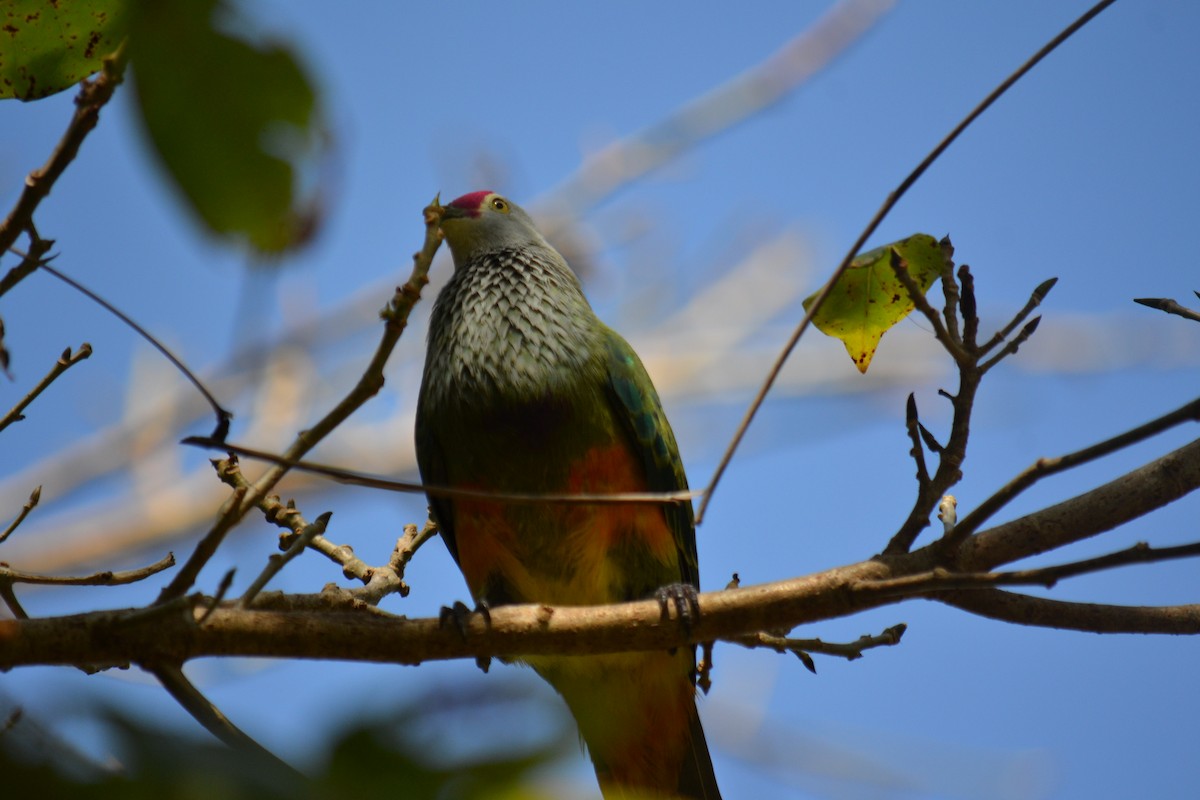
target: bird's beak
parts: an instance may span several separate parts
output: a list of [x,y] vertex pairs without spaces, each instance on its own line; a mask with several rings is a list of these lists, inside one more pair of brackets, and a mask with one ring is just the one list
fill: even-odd
[[447,206],[444,206],[442,212],[442,221],[467,218],[469,215],[464,209],[451,205]]

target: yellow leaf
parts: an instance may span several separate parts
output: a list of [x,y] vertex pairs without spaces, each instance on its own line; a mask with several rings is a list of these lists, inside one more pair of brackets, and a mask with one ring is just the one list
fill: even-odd
[[[950,263],[949,239],[945,239],[945,248],[931,235],[916,234],[903,240],[883,246],[859,255],[836,283],[813,319],[814,325],[825,334],[841,339],[859,371],[865,373],[883,334],[909,314],[915,306],[904,286],[897,277],[891,263],[891,250],[895,250],[907,266],[908,273],[923,294],[927,291]],[[803,302],[807,312],[815,298],[815,293]]]

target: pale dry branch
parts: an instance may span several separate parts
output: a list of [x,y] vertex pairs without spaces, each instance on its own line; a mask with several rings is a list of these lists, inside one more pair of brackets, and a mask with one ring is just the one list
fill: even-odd
[[414,254],[412,270],[406,283],[396,289],[392,298],[380,314],[384,324],[380,340],[369,364],[353,388],[329,412],[310,428],[300,432],[284,453],[280,462],[269,469],[233,502],[193,553],[178,576],[160,595],[160,603],[183,595],[193,584],[199,572],[212,556],[227,532],[264,498],[290,469],[290,465],[299,459],[379,391],[384,384],[383,369],[407,325],[408,317],[427,283],[434,255],[441,244],[440,220],[441,207],[436,198],[423,212],[425,235],[422,248]]
[[257,596],[271,579],[289,562],[294,559],[307,548],[315,537],[323,534],[333,513],[328,511],[317,517],[315,521],[303,527],[294,541],[285,552],[268,556],[268,563],[247,589],[238,602],[242,608],[249,608]]
[[752,649],[762,647],[769,648],[781,653],[790,652],[796,655],[810,672],[816,673],[815,664],[809,656],[814,653],[824,655],[840,657],[849,661],[861,658],[865,650],[899,644],[907,628],[903,622],[886,629],[879,634],[862,636],[853,642],[845,643],[826,642],[818,638],[810,639],[790,638],[765,632],[759,632],[741,637],[729,637],[730,641]]
[[83,576],[53,576],[27,572],[0,565],[0,581],[11,584],[20,583],[38,585],[81,586],[106,586],[125,585],[141,581],[172,567],[175,563],[174,555],[169,553],[165,557],[145,567],[123,571],[106,570]]

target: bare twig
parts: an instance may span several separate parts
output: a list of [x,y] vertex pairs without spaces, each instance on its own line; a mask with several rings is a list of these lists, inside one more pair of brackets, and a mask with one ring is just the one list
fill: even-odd
[[373,570],[365,586],[348,592],[351,597],[375,605],[388,594],[395,592],[405,597],[409,594],[410,588],[404,580],[405,568],[419,548],[438,534],[438,528],[432,520],[428,520],[420,529],[414,524],[405,524],[404,534],[398,541],[386,568]]
[[882,205],[844,256],[841,262],[819,292],[780,353],[739,425],[705,490],[705,496],[696,514],[697,525],[702,521],[713,493],[740,443],[794,348],[836,283],[884,219],[908,190],[959,136],[971,124],[1001,96],[1045,57],[1116,0],[1101,0],[1044,46],[998,86],[949,133],[888,196]]
[[912,443],[910,454],[914,459],[917,469],[916,476],[918,483],[918,494],[923,493],[927,491],[930,483],[930,479],[924,455],[924,450],[921,442],[920,425],[914,393],[909,393],[906,403],[906,430]]
[[1036,330],[1041,320],[1040,316],[1034,318],[1024,325],[1019,334],[1006,344],[996,355],[980,364],[978,368],[981,373],[986,373],[1004,358],[1016,353],[1021,345],[1025,343]]
[[1177,315],[1193,321],[1200,321],[1200,313],[1184,306],[1173,299],[1165,298],[1135,298],[1133,302],[1171,314]]
[[231,587],[236,571],[235,567],[226,571],[226,572],[218,586],[217,590],[213,597],[207,603],[204,611],[201,616],[197,619],[197,625],[202,626],[213,612],[217,608],[218,608]]
[[1057,277],[1048,279],[1035,288],[1025,306],[1000,330],[995,335],[979,348],[979,355],[984,355],[1005,340],[1028,316],[1034,309],[1038,307],[1058,281]]
[[172,697],[195,719],[214,736],[232,748],[246,752],[262,759],[268,764],[298,778],[302,777],[295,769],[260,744],[235,725],[184,676],[181,668],[173,663],[142,664],[144,669],[153,674]]
[[1200,488],[1200,438],[1083,494],[1082,494],[972,535],[956,553],[954,563],[963,571],[985,571],[1101,534],[1170,504]]
[[983,523],[1023,491],[1040,479],[1091,461],[1144,440],[1185,422],[1200,421],[1200,398],[1156,419],[1079,451],[1052,458],[1041,458],[977,507],[961,520],[952,535],[942,539],[948,549],[956,548]]
[[1016,624],[1100,633],[1180,634],[1194,634],[1200,631],[1200,604],[1169,606],[1124,606],[1063,601],[998,590],[984,590],[940,592],[930,597],[951,606],[982,616]]
[[73,354],[69,347],[65,349],[49,372],[42,379],[29,393],[0,419],[0,432],[11,424],[25,418],[23,412],[29,405],[65,371],[76,364],[90,357],[93,351],[91,345],[85,342]]
[[247,492],[247,489],[237,489],[230,498],[217,521],[202,538],[180,570],[172,580],[160,593],[154,605],[162,605],[182,597],[194,583],[201,569],[215,553],[227,534],[241,518],[240,510],[242,501]]
[[15,594],[11,581],[0,578],[0,600],[2,598],[16,619],[29,619],[28,614],[23,608]]
[[849,661],[855,660],[862,657],[863,651],[884,646],[893,646],[899,644],[907,628],[904,622],[890,627],[876,635],[864,635],[851,643],[835,643],[825,642],[819,638],[811,639],[789,638],[765,632],[759,632],[741,637],[734,637],[729,640],[749,648],[767,647],[781,653],[790,651],[797,656],[811,672],[816,673],[815,666],[810,658],[804,657],[813,653],[844,658]]
[[460,499],[488,499],[516,503],[540,504],[544,503],[590,505],[630,504],[660,505],[685,503],[704,494],[703,490],[688,490],[669,492],[558,493],[527,493],[492,491],[408,482],[354,472],[343,468],[304,460],[290,459],[286,456],[203,437],[193,437],[182,439],[183,444],[225,450],[234,455],[261,460],[291,469],[321,475],[346,484],[403,493],[421,494]]
[[108,570],[82,576],[51,576],[21,571],[5,566],[0,566],[0,580],[11,584],[18,583],[41,585],[76,586],[110,586],[131,584],[148,578],[173,566],[175,562],[173,554],[169,554],[153,564],[137,569],[116,572]]
[[17,528],[39,503],[42,488],[40,485],[32,491],[28,500],[23,506],[17,517],[13,521],[0,535],[0,543],[3,543]]
[[[933,307],[917,283],[908,272],[907,263],[894,247],[890,249],[889,262],[893,272],[904,288],[917,310],[921,312],[931,324],[936,338],[959,365],[967,364],[972,360],[971,356],[963,347],[957,336],[958,327],[956,318],[952,328],[942,322],[942,317]],[[943,284],[953,284],[952,274],[943,276]],[[945,289],[945,293],[951,293],[957,298],[957,285],[952,289]],[[953,271],[953,262],[947,262],[946,269]],[[949,315],[949,303],[946,308],[947,319]]]
[[[84,81],[75,101],[76,109],[69,125],[46,164],[28,174],[21,196],[0,227],[0,254],[7,252],[23,231],[29,230],[35,210],[76,155],[89,132],[96,126],[101,108],[108,102],[116,88],[121,83],[125,62],[124,46],[104,61],[101,73],[93,81]],[[0,281],[0,297],[38,267],[39,260],[35,260],[31,263],[27,260],[7,273]]]
[[408,281],[396,290],[389,304],[380,314],[385,323],[381,339],[369,364],[353,389],[328,413],[312,427],[300,433],[282,456],[282,461],[268,470],[247,490],[236,496],[226,512],[193,553],[178,576],[160,595],[159,603],[182,595],[190,588],[203,565],[210,559],[227,532],[258,504],[284,476],[292,465],[382,388],[384,382],[383,369],[407,324],[408,317],[426,284],[433,257],[441,243],[440,223],[442,208],[436,197],[432,204],[422,211],[426,229],[423,248],[413,255],[413,266]]
[[233,414],[222,406],[189,368],[152,334],[115,306],[88,288],[61,272],[43,263],[41,268],[86,296],[110,312],[138,334],[163,356],[191,383],[210,405],[216,417],[216,424],[213,435],[214,439],[223,439],[227,434]]
[[332,513],[327,511],[318,516],[316,520],[305,527],[300,534],[285,552],[269,555],[267,564],[239,600],[240,607],[249,608],[254,599],[265,586],[285,565],[296,557],[308,547],[313,538],[324,533]]
[[1200,556],[1200,543],[1154,549],[1142,541],[1124,550],[1096,557],[1043,568],[983,573],[954,572],[943,568],[936,568],[927,572],[882,580],[866,581],[852,590],[898,596],[909,596],[935,591],[1024,585],[1037,585],[1051,588],[1063,579],[1137,563],[1150,563]]

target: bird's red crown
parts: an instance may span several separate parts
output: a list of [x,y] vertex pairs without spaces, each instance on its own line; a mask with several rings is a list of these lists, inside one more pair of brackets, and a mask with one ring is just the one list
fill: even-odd
[[466,194],[452,201],[448,206],[456,208],[473,216],[478,216],[481,207],[486,197],[495,193],[490,190],[483,190]]

